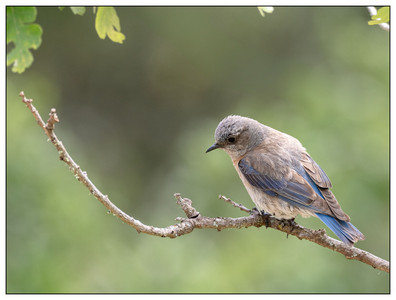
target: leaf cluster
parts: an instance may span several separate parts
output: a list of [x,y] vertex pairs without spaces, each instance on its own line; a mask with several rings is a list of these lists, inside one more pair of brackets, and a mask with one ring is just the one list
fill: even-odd
[[389,22],[390,18],[389,13],[389,7],[383,7],[379,9],[376,15],[372,16],[372,20],[368,21],[368,24],[371,25],[376,25]]
[[[7,7],[7,45],[12,43],[14,47],[7,55],[7,66],[13,65],[12,71],[18,73],[22,73],[32,64],[34,59],[30,49],[37,50],[41,43],[43,31],[40,25],[34,23],[37,16],[37,9],[34,7]],[[94,7],[94,14],[96,11],[95,28],[99,37],[104,40],[107,36],[114,42],[122,44],[126,36],[121,31],[120,21],[114,7]],[[69,7],[73,14],[83,16],[86,11],[86,7]],[[65,7],[59,7],[61,11]]]
[[10,42],[14,44],[14,48],[7,54],[7,66],[13,65],[12,70],[13,72],[22,73],[33,63],[33,56],[30,49],[37,49],[41,43],[42,29],[40,25],[32,23],[35,21],[37,15],[37,11],[35,7],[7,7],[7,19],[6,23],[7,37],[7,46]]

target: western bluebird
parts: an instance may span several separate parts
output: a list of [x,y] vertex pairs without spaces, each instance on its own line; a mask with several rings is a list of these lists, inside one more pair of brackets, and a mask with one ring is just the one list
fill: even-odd
[[330,189],[332,185],[326,174],[310,156],[298,140],[291,136],[264,125],[252,119],[240,116],[233,115],[227,117],[220,122],[215,132],[215,142],[206,152],[219,148],[223,149],[231,158],[234,166],[256,207],[259,211],[269,213],[280,219],[293,219],[299,214],[304,217],[315,216],[325,223],[344,243],[351,246],[359,240],[365,240],[364,236],[355,226],[350,223],[350,217],[344,213]]

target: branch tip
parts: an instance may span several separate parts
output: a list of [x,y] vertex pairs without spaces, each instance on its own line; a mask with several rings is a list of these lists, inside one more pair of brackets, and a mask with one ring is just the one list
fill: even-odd
[[51,108],[49,115],[50,116],[45,126],[47,130],[53,130],[55,126],[55,123],[59,123],[60,122],[58,117],[56,113],[56,109],[55,108]]
[[177,203],[185,213],[188,218],[190,219],[199,217],[200,213],[192,206],[192,200],[188,198],[182,198],[180,193],[175,193],[174,196],[176,197],[177,201],[176,200]]
[[19,94],[19,96],[23,97],[22,98],[22,102],[24,102],[25,104],[29,104],[34,100],[30,99],[27,99],[25,96],[24,92],[22,90]]

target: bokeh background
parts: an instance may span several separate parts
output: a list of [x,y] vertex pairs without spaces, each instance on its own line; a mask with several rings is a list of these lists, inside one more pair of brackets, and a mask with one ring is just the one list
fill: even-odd
[[[275,7],[275,12],[262,18],[256,7],[116,7],[126,39],[122,45],[99,39],[95,31],[92,7],[82,16],[76,16],[68,9],[61,11],[56,7],[39,7],[37,21],[44,30],[42,46],[34,53],[35,62],[21,75],[7,71],[7,292],[12,293],[355,293],[389,293],[389,275],[312,243],[270,229],[200,230],[176,239],[160,238],[138,233],[113,216],[76,180],[17,95],[23,90],[46,120],[50,108],[56,107],[61,121],[55,131],[72,156],[98,187],[122,210],[147,224],[162,227],[174,224],[176,216],[184,216],[172,195],[176,192],[192,199],[195,207],[205,216],[244,216],[242,212],[219,200],[218,195],[223,194],[248,207],[254,207],[227,155],[221,151],[203,153],[213,142],[214,130],[221,119],[230,114],[249,116],[299,139],[330,177],[336,197],[353,222],[367,237],[355,246],[389,260],[389,34],[378,27],[368,25],[369,16],[366,7]],[[318,220],[298,218],[297,222],[304,226],[317,229],[326,227]]]

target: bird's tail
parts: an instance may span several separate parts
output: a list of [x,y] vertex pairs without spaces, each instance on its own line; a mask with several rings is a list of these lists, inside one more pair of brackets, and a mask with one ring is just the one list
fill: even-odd
[[352,247],[354,243],[360,240],[364,240],[365,238],[364,236],[352,223],[340,220],[334,217],[324,214],[316,213],[319,219],[329,227],[342,241]]

